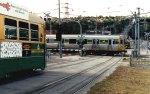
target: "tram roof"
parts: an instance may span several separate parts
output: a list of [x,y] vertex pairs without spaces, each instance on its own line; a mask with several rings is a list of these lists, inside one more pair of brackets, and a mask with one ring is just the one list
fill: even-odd
[[44,19],[43,19],[39,16],[36,15],[32,13],[29,13],[29,21],[31,21],[37,23],[44,24]]

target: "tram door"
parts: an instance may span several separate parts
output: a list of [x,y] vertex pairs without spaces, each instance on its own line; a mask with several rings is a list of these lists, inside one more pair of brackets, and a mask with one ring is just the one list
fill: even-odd
[[95,50],[99,48],[99,44],[98,46],[99,42],[99,40],[97,39],[93,39],[93,42],[92,47],[96,49]]
[[112,50],[112,46],[111,39],[109,39],[108,46],[108,50]]

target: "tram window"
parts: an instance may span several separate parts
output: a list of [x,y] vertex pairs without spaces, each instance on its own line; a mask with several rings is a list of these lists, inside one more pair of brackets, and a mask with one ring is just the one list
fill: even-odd
[[17,31],[16,33],[17,29],[16,27],[9,26],[5,26],[5,38],[8,39],[16,40],[17,38]]
[[64,43],[64,39],[62,39],[62,43]]
[[76,39],[69,39],[69,44],[76,44]]
[[30,25],[31,29],[31,41],[39,41],[38,29],[38,25],[32,24]]
[[95,40],[97,41],[97,44],[99,44],[99,39]]
[[84,39],[83,42],[83,44],[87,44],[87,39]]
[[123,44],[123,40],[121,40],[121,44]]
[[17,38],[17,21],[15,20],[10,19],[6,18],[5,19],[5,38],[8,39],[16,40]]
[[46,43],[50,43],[50,39],[48,37],[46,40]]
[[96,39],[93,39],[93,44],[96,44]]
[[20,29],[22,28],[19,29],[20,33],[20,40],[28,40],[29,38],[29,34],[27,33],[29,33],[28,30],[29,29]]
[[77,40],[77,44],[80,44],[80,40]]
[[12,26],[18,27],[17,26],[17,21],[12,19],[5,18],[5,25]]
[[111,45],[111,39],[109,39],[109,45]]
[[20,40],[29,40],[29,28],[28,23],[23,22],[19,22],[19,28]]
[[100,44],[108,44],[108,40],[100,40],[100,42],[99,40]]
[[53,43],[58,43],[59,41],[58,42],[55,38],[53,41]]
[[92,44],[92,40],[87,40],[88,45],[89,44]]
[[114,39],[113,42],[113,44],[118,44],[118,42],[119,44],[118,39]]
[[69,39],[64,39],[64,43],[69,43]]

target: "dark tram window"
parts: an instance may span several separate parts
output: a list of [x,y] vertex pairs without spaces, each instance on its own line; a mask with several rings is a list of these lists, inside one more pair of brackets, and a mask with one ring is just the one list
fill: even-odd
[[93,39],[93,43],[91,44],[96,44],[96,39]]
[[32,24],[30,25],[31,29],[31,41],[39,41],[39,35],[38,30],[39,32],[38,25]]
[[87,42],[87,44],[92,44],[93,42],[93,40],[92,39],[88,39]]
[[17,21],[12,19],[5,18],[5,25],[13,26],[17,27]]
[[50,43],[50,39],[48,37],[46,40],[46,43]]
[[29,40],[29,28],[28,23],[24,22],[19,22],[19,30],[20,38],[18,39],[23,40]]
[[36,30],[38,30],[38,25],[33,24],[29,25],[31,26],[31,29]]
[[109,45],[111,45],[111,39],[109,39]]
[[62,43],[64,43],[64,39],[62,39]]
[[19,22],[19,26],[20,28],[24,28],[28,29],[29,27],[28,23],[24,22]]
[[93,44],[99,44],[99,39],[93,39]]
[[69,39],[69,44],[76,44],[76,39]]
[[57,43],[59,42],[55,39],[54,38],[53,43]]
[[29,40],[29,34],[28,29],[23,29],[21,28],[19,29],[20,33],[20,40]]
[[12,19],[5,18],[5,39],[7,39],[16,40],[17,38],[17,21]]
[[99,39],[95,40],[97,41],[97,44],[99,44]]
[[84,39],[83,42],[83,44],[87,44],[87,39]]
[[113,44],[118,44],[119,43],[118,39],[114,39],[113,42]]
[[69,39],[64,39],[64,43],[68,43],[67,44],[69,43]]
[[[121,40],[121,44],[123,44],[123,40]],[[125,40],[124,39],[124,41],[125,41]]]

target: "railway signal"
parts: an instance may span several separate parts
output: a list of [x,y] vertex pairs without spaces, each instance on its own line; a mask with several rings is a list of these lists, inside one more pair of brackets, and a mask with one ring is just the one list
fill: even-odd
[[49,15],[50,14],[46,14],[44,13],[46,16],[46,18],[44,18],[45,24],[45,29],[51,32],[52,27],[51,24],[51,19]]

